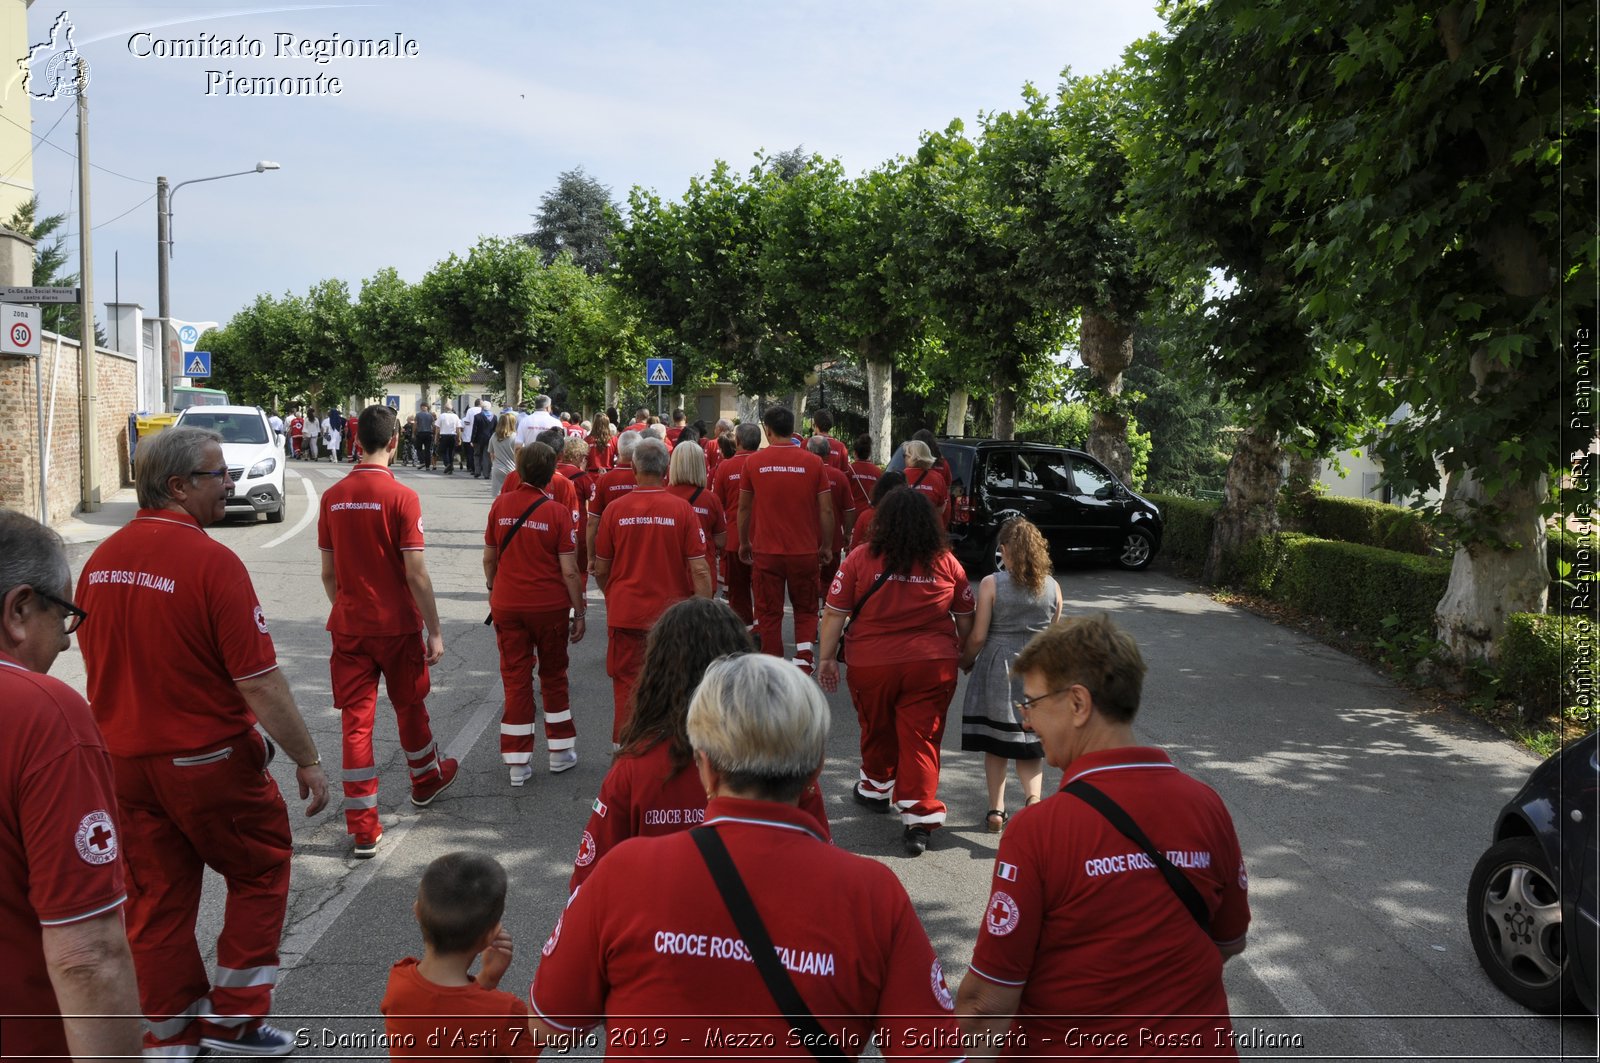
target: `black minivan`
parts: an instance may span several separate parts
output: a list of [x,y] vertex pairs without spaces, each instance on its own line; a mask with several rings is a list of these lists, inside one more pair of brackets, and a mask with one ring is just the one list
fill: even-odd
[[1058,562],[1087,555],[1112,560],[1127,570],[1144,569],[1160,548],[1164,521],[1157,507],[1128,488],[1099,461],[1079,450],[1031,442],[961,438],[940,438],[940,451],[951,472],[952,521],[950,527],[951,549],[973,578],[993,571],[997,563],[996,537],[1003,522],[1015,516],[1023,516],[1040,528]]

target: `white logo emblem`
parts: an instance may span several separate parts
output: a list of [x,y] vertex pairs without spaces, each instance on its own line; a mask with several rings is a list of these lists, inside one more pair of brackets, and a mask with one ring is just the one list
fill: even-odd
[[931,988],[936,999],[942,1008],[947,1011],[953,1011],[954,1001],[945,980],[940,962],[936,958],[933,963],[930,975]]
[[1246,866],[1241,859],[1238,876],[1238,883],[1240,890],[1248,891],[1248,880]]
[[580,843],[580,848],[575,861],[576,865],[580,867],[589,866],[594,860],[596,856],[596,845],[590,832],[584,831]]
[[115,859],[118,851],[116,832],[113,822],[105,810],[97,810],[88,814],[81,820],[75,835],[75,844],[80,857],[90,865],[103,865]]
[[564,919],[564,911],[555,925],[554,929],[542,948],[542,956],[549,957],[556,947],[558,943],[561,932]]
[[1005,936],[1014,930],[1019,920],[1020,914],[1017,904],[1005,891],[997,891],[992,894],[986,916],[986,928],[992,936]]
[[419,534],[424,534],[424,528],[422,519],[419,517],[416,524],[417,530]]
[[[23,87],[30,97],[41,100],[50,100],[77,95],[80,89],[79,74],[81,55],[76,49],[73,38],[74,28],[68,12],[62,11],[52,25],[49,39],[32,46],[25,57],[17,61],[23,72]],[[86,61],[82,66],[83,83],[87,85],[88,69]]]
[[254,610],[253,617],[258,630],[263,634],[268,633],[268,625],[262,608],[258,604]]

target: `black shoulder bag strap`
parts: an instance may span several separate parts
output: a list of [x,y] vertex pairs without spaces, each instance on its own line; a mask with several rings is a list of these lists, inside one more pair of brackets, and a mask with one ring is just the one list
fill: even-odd
[[687,501],[692,505],[706,488],[703,486],[697,486],[695,490]]
[[[521,528],[531,516],[544,502],[551,500],[551,496],[542,494],[540,498],[527,508],[517,519],[502,539],[497,552],[497,558],[502,557],[510,542]],[[492,610],[483,623],[487,626],[492,625],[493,618]]]
[[779,960],[772,942],[728,850],[714,829],[702,825],[689,832],[701,854],[730,915],[775,1003],[793,1031],[803,1037],[809,1050],[819,1061],[847,1061],[837,1038],[823,1028],[813,1015]]
[[1201,928],[1209,935],[1211,919],[1209,910],[1195,885],[1164,854],[1159,851],[1123,808],[1102,791],[1079,778],[1064,787],[1063,791],[1082,800],[1096,810],[1117,830],[1140,847],[1161,873],[1174,892]]
[[844,649],[849,628],[854,624],[867,601],[886,583],[889,574],[886,570],[878,574],[873,584],[855,605],[850,614],[840,634],[839,644],[836,653],[836,659],[844,660]]
[[912,483],[912,487],[919,486],[924,481],[930,470],[928,469],[920,470],[918,478]]

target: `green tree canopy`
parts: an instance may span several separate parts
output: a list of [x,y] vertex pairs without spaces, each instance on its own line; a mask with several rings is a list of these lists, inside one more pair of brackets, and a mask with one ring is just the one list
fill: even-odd
[[589,175],[580,167],[559,174],[557,186],[542,196],[533,231],[522,238],[540,251],[544,265],[551,265],[563,251],[579,266],[591,274],[605,273],[615,264],[610,244],[620,226],[617,208],[611,197],[611,190]]

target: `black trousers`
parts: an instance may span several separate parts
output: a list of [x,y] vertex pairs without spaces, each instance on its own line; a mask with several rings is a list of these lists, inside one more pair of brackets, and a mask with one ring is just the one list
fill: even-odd
[[438,446],[439,456],[443,463],[447,473],[453,473],[456,446],[458,437],[454,435],[441,434],[438,439]]
[[419,468],[432,468],[434,463],[433,447],[434,433],[416,433],[417,463]]

